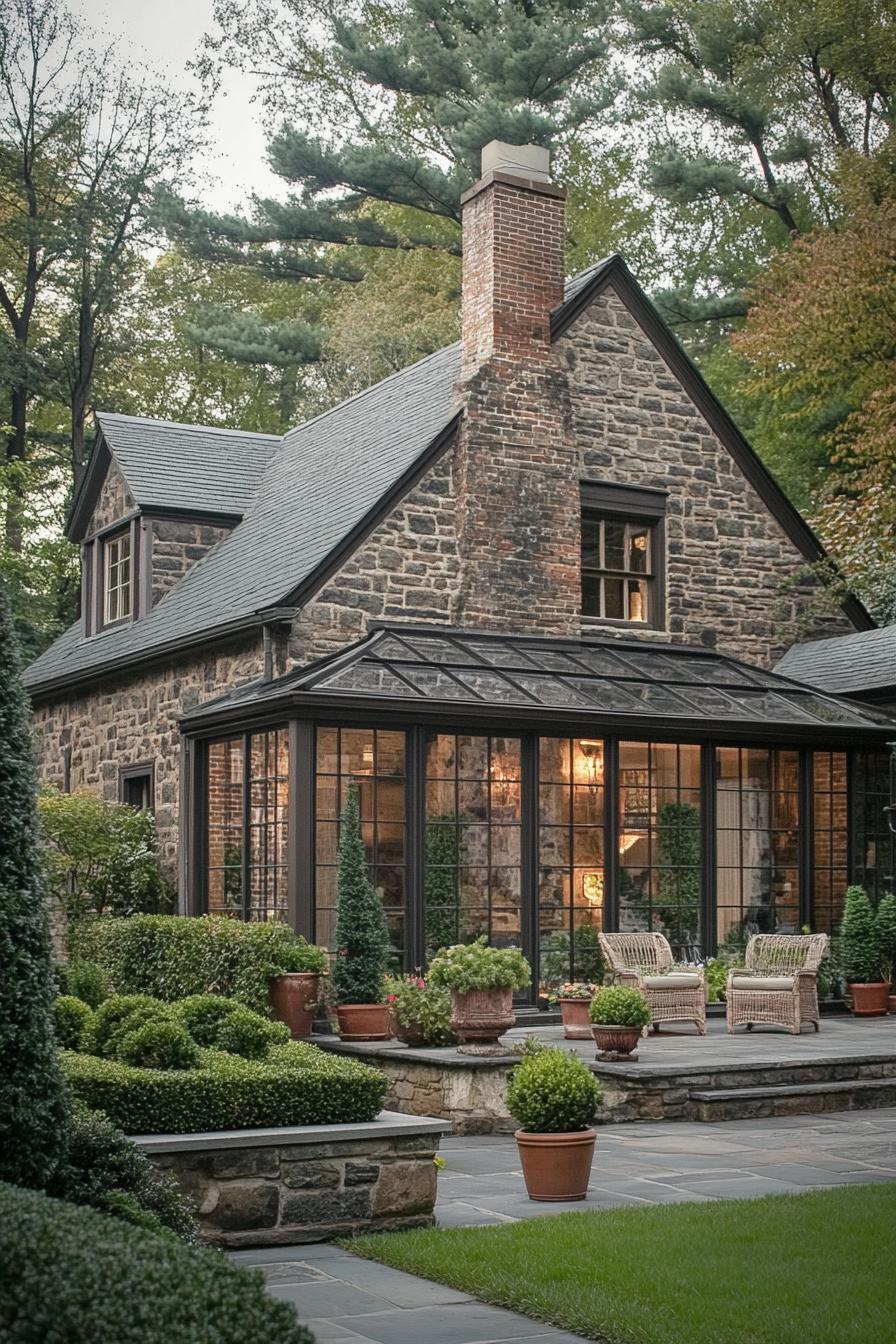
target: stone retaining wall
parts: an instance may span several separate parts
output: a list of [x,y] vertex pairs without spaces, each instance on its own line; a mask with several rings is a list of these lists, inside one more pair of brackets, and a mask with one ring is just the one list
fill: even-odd
[[441,1137],[451,1126],[432,1118],[414,1120],[385,1112],[373,1123],[138,1137],[136,1141],[160,1170],[171,1172],[195,1207],[203,1243],[229,1247],[268,1246],[328,1240],[367,1232],[433,1225],[437,1180],[436,1155]]

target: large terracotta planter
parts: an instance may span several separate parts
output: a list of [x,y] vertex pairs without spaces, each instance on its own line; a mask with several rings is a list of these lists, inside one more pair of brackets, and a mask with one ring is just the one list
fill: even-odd
[[340,1038],[345,1041],[389,1040],[391,1035],[390,1025],[391,1011],[388,1004],[351,1004],[339,1006],[336,1008]]
[[514,1020],[512,1002],[514,992],[510,989],[487,989],[461,993],[455,990],[451,991],[452,1008],[451,1025],[459,1040],[459,1052],[468,1054],[499,1055],[507,1052],[497,1045],[497,1038],[512,1027]]
[[579,998],[572,997],[559,999],[565,1039],[586,1040],[591,1039],[591,1027],[589,1015],[590,1000],[586,998]]
[[526,1186],[530,1199],[540,1201],[567,1201],[584,1199],[586,1196],[597,1132],[591,1129],[566,1133],[535,1134],[521,1129],[515,1132]]
[[320,976],[316,973],[289,973],[272,978],[269,988],[269,998],[275,1017],[288,1026],[293,1039],[303,1039],[311,1036],[314,1017],[318,1001]]
[[609,1061],[619,1060],[623,1061],[637,1058],[635,1050],[641,1035],[641,1028],[617,1025],[602,1025],[594,1024],[591,1029],[597,1048],[599,1058]]
[[[890,1014],[896,1014],[896,996],[891,992],[888,999],[889,1011]],[[891,989],[892,991],[892,984]]]
[[889,1010],[890,987],[889,982],[869,983],[847,984],[847,991],[852,1001],[852,1011],[855,1016],[882,1016],[887,1014]]

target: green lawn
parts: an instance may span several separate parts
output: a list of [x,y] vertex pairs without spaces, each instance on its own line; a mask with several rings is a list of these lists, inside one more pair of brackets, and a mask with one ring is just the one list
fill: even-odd
[[501,1226],[427,1230],[369,1236],[349,1243],[354,1252],[466,1291],[487,1302],[500,1305],[594,1339],[635,1344],[859,1344],[896,1339],[896,1184],[859,1186],[795,1196],[564,1214]]

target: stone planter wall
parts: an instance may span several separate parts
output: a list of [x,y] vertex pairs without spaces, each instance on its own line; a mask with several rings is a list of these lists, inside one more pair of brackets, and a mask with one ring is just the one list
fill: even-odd
[[451,1127],[443,1121],[384,1113],[373,1123],[136,1137],[136,1141],[160,1170],[171,1172],[195,1206],[204,1243],[230,1247],[266,1246],[319,1241],[371,1231],[432,1225],[438,1171],[433,1160],[441,1138]]

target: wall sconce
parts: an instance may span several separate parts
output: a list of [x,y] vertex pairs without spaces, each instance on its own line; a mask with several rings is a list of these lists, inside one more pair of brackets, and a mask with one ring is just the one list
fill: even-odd
[[604,745],[602,740],[580,739],[578,744],[580,755],[576,762],[577,769],[576,773],[579,781],[595,788],[603,784],[604,774]]

